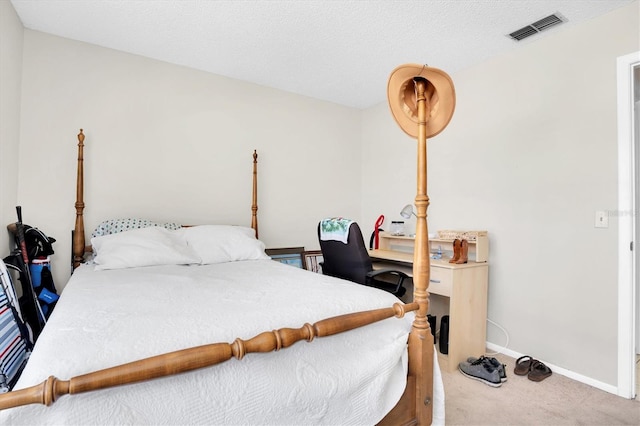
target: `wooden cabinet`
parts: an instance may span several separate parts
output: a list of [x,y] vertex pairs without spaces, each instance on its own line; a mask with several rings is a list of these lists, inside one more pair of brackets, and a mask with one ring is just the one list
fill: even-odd
[[[452,251],[451,247],[452,241],[436,239],[430,241],[432,252],[436,251],[439,244],[445,254],[442,259],[431,259],[429,291],[430,295],[430,314],[437,316],[436,334],[439,330],[442,315],[449,315],[449,334],[448,355],[440,357],[442,370],[455,371],[459,363],[471,356],[478,357],[486,352],[486,332],[488,277],[488,242],[485,237],[469,243],[473,250],[473,258],[470,252],[469,262],[465,264],[452,264],[448,262],[449,258],[446,254]],[[376,268],[390,267],[403,270],[412,276],[413,252],[414,239],[406,236],[395,236],[385,233],[380,234],[380,249],[368,251]],[[484,261],[474,261],[478,258]]]
[[488,277],[488,263],[449,264],[447,260],[431,260],[430,281],[428,290],[430,294],[430,313],[437,316],[438,324],[435,331],[439,333],[439,324],[443,315],[449,315],[449,334],[448,355],[445,362],[441,367],[446,370],[451,371],[455,370],[460,362],[464,361],[470,356],[478,357],[486,353],[486,329],[487,307]]

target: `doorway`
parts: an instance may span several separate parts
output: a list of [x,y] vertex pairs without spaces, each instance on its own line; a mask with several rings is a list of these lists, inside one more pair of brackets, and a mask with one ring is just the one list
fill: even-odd
[[[640,241],[640,209],[640,63],[633,65],[633,81],[632,85],[633,95],[633,149],[635,153],[634,164],[635,189],[634,198],[634,210],[636,213],[634,217],[635,235],[635,242]],[[634,249],[634,273],[635,303],[634,309],[635,315],[635,349],[634,353],[635,369],[635,397],[638,398],[638,393],[640,381],[640,280],[640,274],[637,273],[640,262],[640,250]]]
[[619,220],[618,251],[619,272],[618,299],[618,395],[631,399],[636,396],[636,384],[640,379],[636,374],[636,354],[640,351],[638,347],[640,343],[640,318],[639,314],[640,296],[637,268],[640,263],[640,251],[637,246],[640,236],[640,218],[637,213],[640,207],[640,151],[639,147],[640,129],[640,51],[618,58],[617,65],[618,121],[618,209],[617,213]]

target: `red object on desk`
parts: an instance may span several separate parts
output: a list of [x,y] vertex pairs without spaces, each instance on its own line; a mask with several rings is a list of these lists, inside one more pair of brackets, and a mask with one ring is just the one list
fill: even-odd
[[379,229],[382,225],[384,221],[384,215],[380,215],[375,224],[375,236],[374,249],[378,249],[379,247]]

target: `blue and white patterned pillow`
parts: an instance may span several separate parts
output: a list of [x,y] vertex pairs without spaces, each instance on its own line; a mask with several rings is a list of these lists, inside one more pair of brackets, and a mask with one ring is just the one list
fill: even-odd
[[131,230],[156,226],[162,227],[169,230],[176,230],[181,228],[181,225],[176,223],[159,223],[144,219],[130,218],[125,218],[123,219],[113,219],[105,221],[98,225],[91,235],[92,238],[100,236],[103,236]]

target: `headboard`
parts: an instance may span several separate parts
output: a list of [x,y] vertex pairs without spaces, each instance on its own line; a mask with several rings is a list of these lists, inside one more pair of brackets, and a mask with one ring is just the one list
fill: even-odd
[[[81,128],[77,136],[78,141],[77,175],[76,184],[76,200],[75,204],[76,214],[75,225],[73,233],[72,250],[72,269],[77,268],[84,260],[85,254],[92,252],[91,246],[86,244],[83,213],[85,205],[84,202],[84,175],[83,152],[85,136]],[[256,238],[258,238],[258,221],[257,214],[258,210],[257,197],[257,161],[258,155],[256,150],[253,151],[253,159],[252,200],[251,211],[251,228],[254,230]]]

